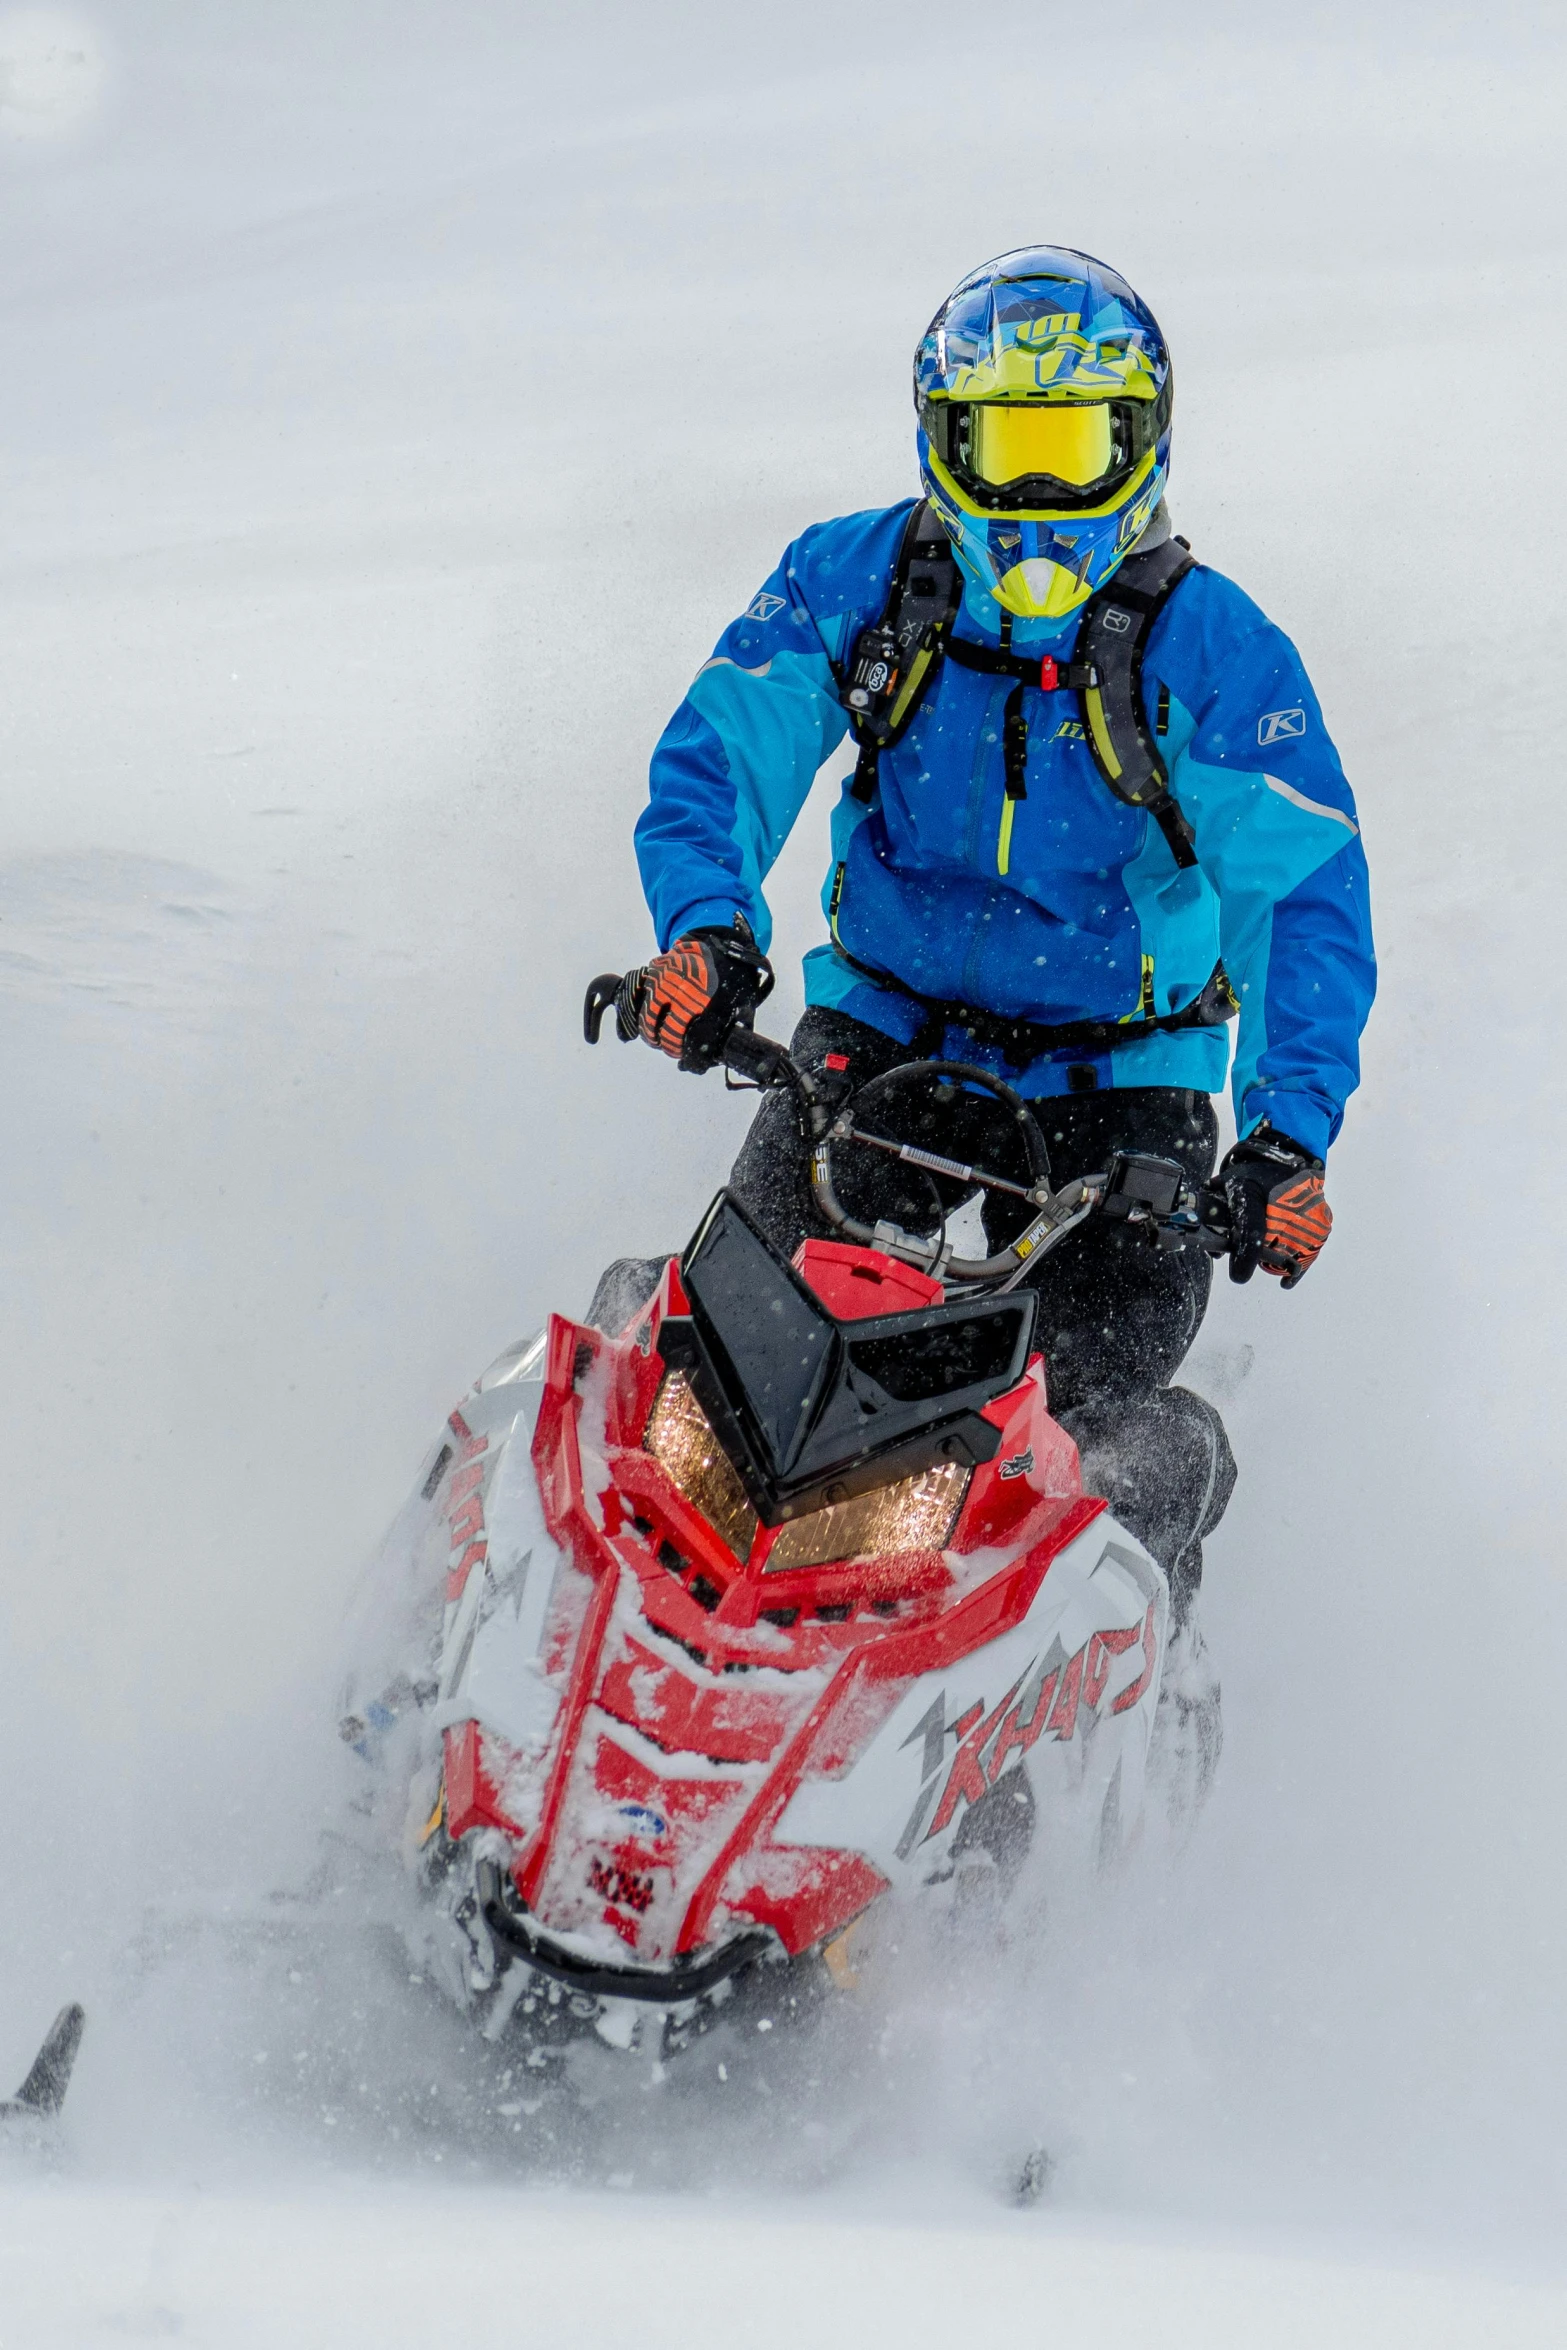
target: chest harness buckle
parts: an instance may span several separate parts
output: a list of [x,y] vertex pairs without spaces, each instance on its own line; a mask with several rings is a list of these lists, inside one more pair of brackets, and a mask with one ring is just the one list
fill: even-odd
[[[945,657],[970,670],[1014,680],[1002,717],[1005,794],[1012,803],[1025,799],[1028,738],[1024,690],[1077,693],[1084,734],[1101,778],[1119,801],[1145,810],[1159,827],[1178,869],[1197,866],[1194,832],[1172,792],[1142,698],[1142,656],[1151,628],[1172,592],[1197,564],[1185,542],[1175,538],[1123,559],[1110,581],[1086,603],[1072,659],[1022,655],[1011,646],[1011,615],[1003,612],[999,647],[955,637],[951,630],[961,603],[961,581],[951,544],[932,505],[924,500],[910,514],[896,560],[888,602],[879,620],[858,633],[848,665],[838,671],[839,690],[859,751],[850,793],[865,804],[875,796],[880,753],[901,739]],[[1049,1052],[1112,1050],[1151,1033],[1224,1024],[1240,1008],[1221,963],[1195,1000],[1180,1012],[1157,1015],[1146,998],[1129,1020],[1087,1020],[1055,1027],[920,996],[892,975],[857,961],[837,937],[836,913],[845,870],[838,866],[832,904],[834,947],[853,967],[922,1003],[932,1035],[947,1020],[1000,1049],[1018,1066]],[[1161,686],[1155,728],[1163,734],[1170,700]]]
[[1011,648],[1011,614],[1002,613],[1003,643],[993,646],[956,637],[951,631],[961,600],[961,581],[950,543],[933,507],[925,500],[912,511],[900,546],[887,605],[879,620],[858,634],[839,691],[859,749],[852,794],[865,803],[875,794],[879,754],[901,739],[945,657],[967,669],[1015,680],[1002,717],[1005,790],[1013,803],[1026,798],[1027,730],[1023,689],[1076,692],[1085,736],[1102,780],[1123,804],[1144,809],[1157,822],[1179,869],[1197,865],[1193,831],[1169,787],[1167,771],[1146,721],[1141,686],[1142,656],[1150,629],[1170,594],[1196,563],[1178,538],[1124,559],[1110,580],[1085,606],[1073,659],[1023,655]]

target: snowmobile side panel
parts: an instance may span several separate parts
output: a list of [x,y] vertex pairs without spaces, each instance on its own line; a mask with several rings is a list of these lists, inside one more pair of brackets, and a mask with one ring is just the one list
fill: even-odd
[[[989,1650],[1007,1631],[1023,1622],[1054,1560],[1105,1507],[1096,1498],[1080,1496],[1051,1539],[1036,1546],[1009,1571],[993,1578],[948,1613],[856,1649],[844,1664],[727,1843],[688,1911],[678,1946],[685,1951],[698,1946],[709,1931],[720,1903],[755,1915],[743,1878],[792,1842],[836,1846],[840,1857],[879,1879],[867,1892],[853,1872],[840,1871],[835,1882],[843,1904],[834,1915],[824,1911],[821,1879],[809,1874],[810,1898],[793,1914],[769,1896],[769,1918],[792,1953],[843,1927],[890,1879],[880,1856],[853,1833],[793,1837],[784,1826],[807,1782],[819,1790],[843,1781],[912,1688],[918,1688],[954,1660]],[[853,1826],[852,1813],[828,1797],[815,1816]]]
[[515,1833],[515,1825],[504,1809],[500,1787],[488,1766],[480,1723],[469,1719],[444,1733],[445,1822],[448,1835],[459,1838],[474,1828],[493,1828],[505,1833]]
[[[1100,1811],[1120,1764],[1115,1808],[1123,1831],[1139,1808],[1167,1619],[1166,1583],[1158,1567],[1114,1522],[1099,1514],[1056,1557],[1031,1606],[1012,1626],[900,1686],[896,1704],[841,1778],[806,1777],[777,1819],[775,1841],[858,1851],[895,1885],[919,1882],[944,1855],[944,1841],[1017,1763],[1028,1767],[1036,1799],[1059,1793],[1076,1772],[1076,1787],[1102,1780]],[[1079,1801],[1087,1834],[1097,1835],[1101,1818],[1092,1803]]]

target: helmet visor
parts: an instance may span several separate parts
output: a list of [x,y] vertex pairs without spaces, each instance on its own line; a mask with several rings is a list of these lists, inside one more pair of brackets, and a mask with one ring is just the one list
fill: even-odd
[[971,411],[968,458],[970,471],[983,483],[996,489],[1040,477],[1082,490],[1104,479],[1117,466],[1118,454],[1109,403],[1075,403],[1036,407],[1005,403],[979,403]]

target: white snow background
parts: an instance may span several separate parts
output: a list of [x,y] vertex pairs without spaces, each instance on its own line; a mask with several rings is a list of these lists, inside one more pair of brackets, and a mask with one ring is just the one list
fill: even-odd
[[[92,2017],[58,2150],[0,2163],[0,2345],[277,2344],[947,2342],[964,2331],[1205,2345],[1558,2343],[1567,2337],[1562,1452],[1561,520],[1551,453],[1562,348],[1567,20],[1556,6],[823,6],[130,1],[0,14],[0,1291],[0,2074],[19,2076],[57,2003],[81,1995]],[[913,488],[909,354],[937,300],[979,258],[1039,238],[1100,253],[1148,294],[1175,347],[1175,524],[1297,638],[1362,802],[1385,981],[1331,1172],[1336,1237],[1302,1290],[1220,1285],[1192,1376],[1225,1403],[1243,1475],[1209,1565],[1207,1624],[1225,1674],[1228,1752],[1199,1840],[1173,1877],[1133,1876],[1022,2009],[989,1983],[941,1984],[872,2051],[839,2159],[797,2166],[769,2115],[719,2117],[722,2165],[661,2158],[656,2111],[630,2167],[546,2174],[473,2118],[484,2063],[420,1992],[358,1983],[352,1922],[312,1960],[267,1925],[270,1892],[303,1882],[332,1792],[331,1671],[344,1599],[443,1414],[477,1368],[556,1305],[580,1312],[607,1256],[679,1245],[723,1174],[748,1104],[579,1031],[582,985],[649,946],[629,842],[652,740],[713,640],[804,523]],[[784,1028],[825,856],[825,779],[773,881]],[[1015,2215],[997,2193],[1010,2148],[1038,2120],[1063,2156],[1050,2203]]]

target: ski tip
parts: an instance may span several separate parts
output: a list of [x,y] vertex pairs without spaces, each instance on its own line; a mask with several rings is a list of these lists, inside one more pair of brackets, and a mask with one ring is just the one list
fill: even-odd
[[0,2102],[0,2117],[50,2118],[61,2112],[86,2023],[86,2012],[80,2003],[73,2002],[60,2009],[26,2077],[14,2099]]

